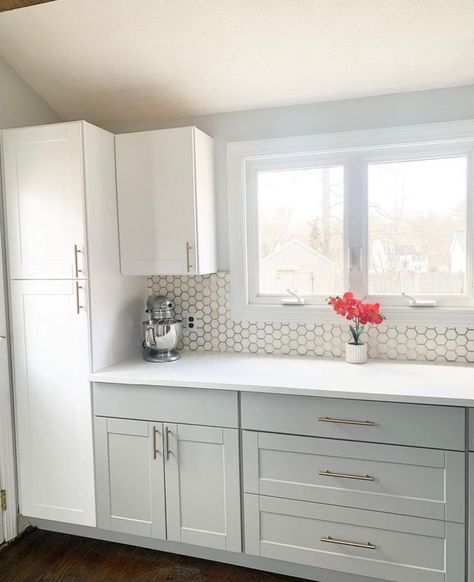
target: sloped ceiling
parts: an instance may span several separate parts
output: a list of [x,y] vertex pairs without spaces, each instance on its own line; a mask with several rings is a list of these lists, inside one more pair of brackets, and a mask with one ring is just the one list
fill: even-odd
[[302,103],[469,84],[474,82],[474,0],[58,0],[53,2],[0,14],[0,53],[23,77],[65,119],[84,118],[104,126],[136,120],[142,122],[200,114]]

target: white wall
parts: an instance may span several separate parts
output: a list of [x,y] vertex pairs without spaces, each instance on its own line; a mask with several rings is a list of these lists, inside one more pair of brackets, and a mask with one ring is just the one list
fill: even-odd
[[320,103],[306,105],[208,115],[154,123],[141,123],[139,118],[134,125],[119,125],[105,128],[117,133],[150,129],[191,125],[195,125],[215,138],[216,142],[216,181],[218,196],[218,220],[219,270],[227,270],[229,265],[226,169],[226,142],[360,129],[474,118],[474,85],[460,87]]
[[46,123],[53,123],[61,120],[57,113],[9,66],[4,59],[0,56],[0,129]]

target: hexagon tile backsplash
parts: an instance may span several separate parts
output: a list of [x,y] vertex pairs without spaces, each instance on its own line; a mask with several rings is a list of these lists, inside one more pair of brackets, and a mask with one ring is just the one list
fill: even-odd
[[[207,351],[264,353],[309,356],[340,357],[344,356],[344,347],[349,338],[347,326],[328,323],[290,323],[236,322],[231,319],[230,306],[230,276],[227,271],[205,276],[173,276],[153,277],[149,279],[149,293],[166,295],[175,301],[176,315],[184,320],[189,316],[195,317],[195,328],[183,327],[182,349]],[[380,327],[368,329],[367,338],[370,357],[378,359],[411,360],[450,363],[474,363],[474,328],[457,326],[384,324]]]

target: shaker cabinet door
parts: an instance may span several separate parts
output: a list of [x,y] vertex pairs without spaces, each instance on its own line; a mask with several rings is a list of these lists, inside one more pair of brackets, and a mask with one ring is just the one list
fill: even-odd
[[91,399],[89,378],[88,317],[83,305],[87,305],[85,282],[67,280],[11,281],[11,301],[16,420],[17,428],[19,488],[21,513],[26,516],[91,526],[95,526],[95,509]]
[[164,424],[164,443],[167,516],[167,534],[169,540],[237,552],[241,551],[238,433],[237,429],[228,429],[189,425]]
[[96,417],[95,422],[96,467],[98,522],[98,527],[118,532],[162,539],[166,537],[165,523],[162,424],[142,421]]
[[122,275],[182,274],[195,274],[195,196],[192,128],[173,129],[126,134],[116,136],[116,158]]
[[3,135],[4,179],[10,277],[14,279],[52,279],[85,278],[85,256],[83,169],[82,150],[82,130],[80,122],[6,130]]

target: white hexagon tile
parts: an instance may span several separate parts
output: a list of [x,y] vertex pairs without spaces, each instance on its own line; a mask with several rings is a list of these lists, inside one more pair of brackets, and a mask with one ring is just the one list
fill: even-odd
[[[236,322],[231,319],[230,306],[230,276],[228,272],[221,272],[216,274],[204,276],[177,276],[155,277],[149,279],[149,293],[164,294],[174,300],[176,315],[184,319],[192,315],[195,319],[194,329],[183,326],[182,348],[190,350],[221,351],[337,357],[343,357],[345,343],[350,340],[347,326],[328,323],[290,323]],[[393,325],[385,324],[377,328],[369,328],[367,336],[370,357],[375,359],[410,360],[451,363],[474,363],[474,328],[427,325]]]

